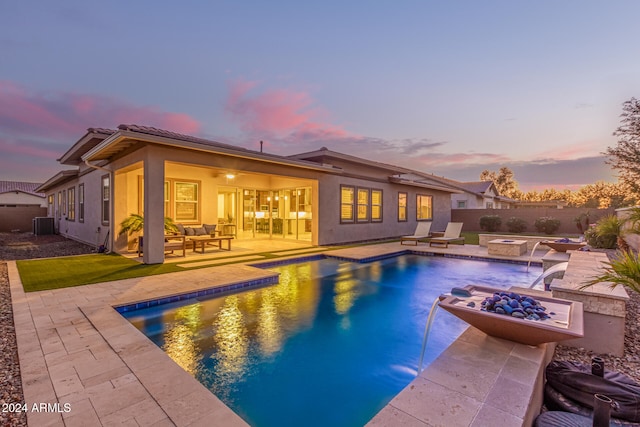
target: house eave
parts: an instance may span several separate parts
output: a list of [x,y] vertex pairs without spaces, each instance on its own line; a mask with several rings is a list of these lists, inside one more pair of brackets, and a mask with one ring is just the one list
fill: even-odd
[[62,171],[52,177],[44,183],[34,190],[37,192],[42,193],[46,193],[47,190],[55,186],[63,183],[78,176],[79,172],[78,170],[65,170],[67,171]]
[[140,142],[148,143],[222,155],[233,157],[259,161],[319,171],[335,173],[342,173],[341,169],[326,165],[320,165],[310,162],[295,160],[279,156],[256,152],[239,148],[229,148],[222,146],[211,145],[161,136],[143,133],[127,130],[119,130],[83,155],[81,160],[90,161],[107,160],[116,154]]

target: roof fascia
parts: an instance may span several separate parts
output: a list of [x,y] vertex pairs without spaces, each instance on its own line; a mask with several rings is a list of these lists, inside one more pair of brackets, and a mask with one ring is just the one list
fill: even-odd
[[65,170],[67,171],[62,171],[52,177],[44,183],[35,189],[34,191],[41,193],[45,193],[48,189],[56,185],[60,184],[73,178],[79,175],[79,170]]

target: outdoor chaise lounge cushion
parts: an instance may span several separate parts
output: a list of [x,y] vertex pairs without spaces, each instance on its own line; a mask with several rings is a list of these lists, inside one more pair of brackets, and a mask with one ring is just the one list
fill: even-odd
[[463,223],[459,222],[449,222],[442,237],[435,237],[431,238],[430,243],[432,247],[433,243],[444,244],[446,248],[450,242],[456,242],[456,241],[464,243],[464,237],[461,237],[460,234],[462,229]]
[[401,236],[401,245],[405,241],[409,241],[416,242],[413,244],[417,245],[418,241],[429,238],[431,236],[430,229],[433,222],[418,222],[416,229],[413,235],[407,236]]

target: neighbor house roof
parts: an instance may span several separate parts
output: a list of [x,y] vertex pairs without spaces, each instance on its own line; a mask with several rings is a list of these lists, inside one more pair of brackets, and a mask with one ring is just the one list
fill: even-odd
[[20,192],[44,198],[45,194],[41,192],[35,191],[42,185],[39,183],[26,182],[10,181],[0,181],[0,194],[12,192]]
[[[460,187],[469,192],[484,194],[493,186],[495,187],[493,181],[476,181],[474,182],[460,182],[459,185]],[[495,193],[498,194],[497,188]]]

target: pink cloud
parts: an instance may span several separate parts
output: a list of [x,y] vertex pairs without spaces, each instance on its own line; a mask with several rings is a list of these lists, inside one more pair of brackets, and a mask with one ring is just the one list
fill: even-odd
[[543,160],[547,159],[551,161],[570,160],[580,158],[589,157],[600,154],[603,149],[597,141],[583,141],[563,146],[541,152],[534,158],[537,160]]
[[258,92],[258,82],[242,80],[237,80],[230,83],[229,92],[225,106],[226,111],[234,121],[238,122],[242,130],[253,136],[257,135],[265,137],[283,138],[291,142],[314,139],[330,139],[350,137],[349,133],[340,127],[323,122],[323,118],[327,114],[321,109],[314,106],[314,101],[308,93],[286,89],[270,89]]
[[20,143],[12,143],[0,139],[0,151],[6,154],[12,154],[25,155],[31,157],[37,157],[54,160],[58,158],[61,153],[42,146],[38,146],[27,141],[20,141]]
[[10,81],[0,81],[0,127],[5,134],[55,137],[78,138],[87,127],[114,127],[122,123],[133,123],[161,128],[181,133],[199,133],[201,126],[199,122],[185,114],[164,112],[155,107],[133,105],[121,100],[103,96],[69,93],[45,93],[29,92],[24,88]]

